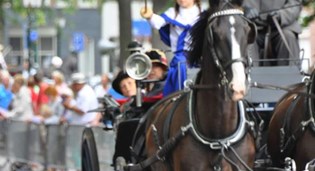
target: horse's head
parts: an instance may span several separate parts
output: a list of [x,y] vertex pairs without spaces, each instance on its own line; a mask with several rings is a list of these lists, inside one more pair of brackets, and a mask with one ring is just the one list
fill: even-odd
[[[203,49],[199,56],[203,57],[199,59],[190,59],[190,62],[200,62],[202,69],[209,73],[206,74],[214,76],[211,78],[204,78],[209,80],[202,83],[219,84],[224,87],[232,100],[240,100],[246,95],[248,82],[247,75],[250,60],[247,56],[247,46],[254,41],[256,32],[255,25],[245,18],[244,19],[243,13],[238,6],[229,2],[225,2],[223,3],[218,3],[217,6],[212,6],[211,10],[215,12],[207,15],[204,26],[205,31],[202,45]],[[193,50],[196,50],[196,46],[198,43],[194,42]],[[192,33],[192,36],[196,36],[196,33]],[[214,78],[218,81],[213,83]],[[193,41],[198,40],[193,37]]]

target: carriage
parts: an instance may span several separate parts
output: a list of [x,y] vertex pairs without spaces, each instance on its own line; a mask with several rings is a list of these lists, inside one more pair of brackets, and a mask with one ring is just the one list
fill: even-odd
[[[252,67],[246,51],[250,43],[254,42],[255,34],[255,25],[242,16],[243,12],[234,7],[240,5],[241,1],[234,0],[229,2],[211,1],[216,12],[205,14],[192,32],[193,44],[192,56],[189,60],[191,64],[200,64],[200,69],[195,76],[193,81],[186,81],[184,90],[173,94],[161,100],[142,113],[143,117],[137,119],[135,123],[140,123],[136,128],[137,132],[133,135],[132,150],[135,154],[136,158],[131,159],[131,162],[126,163],[124,158],[118,157],[115,161],[115,170],[119,171],[132,170],[178,170],[182,171],[197,170],[285,170],[292,171],[296,170],[294,155],[282,156],[276,156],[279,152],[272,148],[273,144],[277,150],[277,143],[270,140],[282,141],[276,138],[279,134],[271,135],[267,143],[264,134],[273,111],[280,113],[290,113],[291,109],[281,112],[289,106],[282,107],[278,101],[282,95],[286,101],[298,98],[292,107],[292,111],[304,110],[302,102],[306,100],[313,112],[313,105],[313,94],[315,87],[312,83],[314,76],[304,78],[298,65],[271,67]],[[86,171],[93,170],[99,170],[93,133],[88,127],[83,133],[82,154],[82,170]],[[139,81],[145,77],[147,60],[143,55],[138,54],[128,67]],[[297,162],[299,170],[311,170],[315,168],[311,153],[304,162]],[[314,127],[313,115],[310,120],[306,120],[308,125],[297,128],[303,130]],[[289,128],[292,121],[300,121],[296,118],[288,121],[285,127]],[[295,133],[292,138],[289,134],[285,138],[291,141],[296,137]],[[136,98],[137,106],[141,105],[141,98]],[[247,84],[252,86],[247,94],[246,89]],[[270,161],[274,162],[279,161],[276,166],[270,165]],[[276,123],[275,130],[283,128]],[[307,135],[311,137],[311,131],[307,129]],[[268,154],[265,147],[271,145]]]

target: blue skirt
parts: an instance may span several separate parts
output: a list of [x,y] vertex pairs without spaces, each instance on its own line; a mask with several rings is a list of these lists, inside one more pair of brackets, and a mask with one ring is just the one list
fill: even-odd
[[170,64],[169,70],[167,76],[165,86],[163,92],[163,96],[165,97],[170,94],[183,89],[184,87],[184,82],[187,78],[186,62],[186,58],[183,53],[179,54],[176,54],[173,58]]

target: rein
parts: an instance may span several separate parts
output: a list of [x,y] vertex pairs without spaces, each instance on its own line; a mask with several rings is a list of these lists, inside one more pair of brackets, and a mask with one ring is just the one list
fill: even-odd
[[288,42],[284,34],[278,21],[276,18],[276,16],[273,16],[272,19],[282,39],[284,44],[286,47],[292,59],[293,58],[294,58],[293,52],[292,51],[289,46]]
[[306,97],[315,99],[315,94],[308,93],[297,91],[292,90],[289,88],[284,87],[280,86],[271,85],[267,84],[263,84],[255,82],[253,82],[250,86],[255,88],[264,89],[277,90],[281,90],[289,92],[289,93],[301,95]]

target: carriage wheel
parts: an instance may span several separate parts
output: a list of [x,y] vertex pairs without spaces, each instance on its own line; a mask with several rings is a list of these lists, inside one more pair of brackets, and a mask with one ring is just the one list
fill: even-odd
[[96,145],[92,129],[90,128],[85,128],[83,132],[82,139],[81,153],[82,163],[81,168],[82,166],[82,171],[99,171],[99,162],[98,158]]
[[124,166],[126,166],[126,161],[123,157],[119,156],[120,157],[117,157],[115,164],[116,164],[115,167],[115,171],[124,171]]

